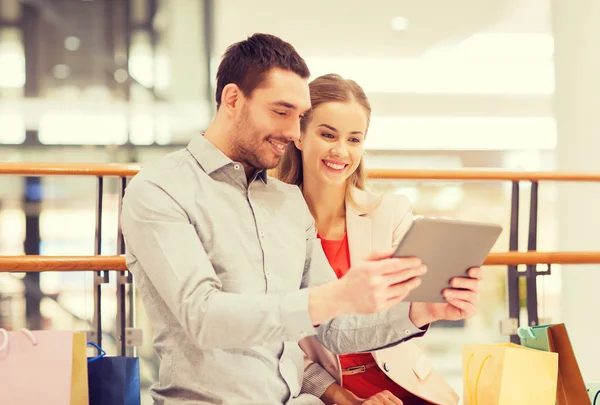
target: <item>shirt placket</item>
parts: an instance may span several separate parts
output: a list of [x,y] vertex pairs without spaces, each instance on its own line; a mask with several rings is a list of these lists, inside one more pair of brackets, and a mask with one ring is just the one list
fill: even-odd
[[277,291],[272,272],[268,265],[268,235],[267,230],[268,214],[263,206],[262,208],[258,202],[259,200],[253,199],[253,195],[258,192],[255,188],[260,186],[260,180],[254,180],[248,185],[247,192],[247,196],[248,202],[253,212],[259,243],[262,251],[263,259],[262,267],[265,279],[266,291],[267,294],[272,293]]

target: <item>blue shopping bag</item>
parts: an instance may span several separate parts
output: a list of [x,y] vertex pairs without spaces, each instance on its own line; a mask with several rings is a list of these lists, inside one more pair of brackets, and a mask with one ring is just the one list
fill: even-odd
[[88,371],[89,405],[141,405],[140,392],[140,382],[139,359],[134,357],[109,356],[98,346],[91,342],[87,343],[97,348],[100,352],[97,356],[88,359]]

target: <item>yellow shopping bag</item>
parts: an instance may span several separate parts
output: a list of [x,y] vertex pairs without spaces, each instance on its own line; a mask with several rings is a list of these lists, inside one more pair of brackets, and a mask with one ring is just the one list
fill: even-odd
[[70,405],[89,405],[88,377],[87,354],[86,350],[87,344],[85,332],[77,332],[73,334],[73,354],[72,363],[71,386],[71,398]]
[[529,349],[512,343],[502,344],[464,345],[462,354],[463,376],[463,404],[471,405],[554,405],[556,396],[558,372],[558,354]]

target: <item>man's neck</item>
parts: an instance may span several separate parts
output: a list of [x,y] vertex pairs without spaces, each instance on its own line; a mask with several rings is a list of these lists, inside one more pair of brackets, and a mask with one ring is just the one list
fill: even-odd
[[229,130],[219,123],[218,117],[215,117],[208,127],[204,133],[204,138],[210,142],[228,157],[234,160],[233,154],[231,148],[231,144],[229,134]]
[[[239,160],[231,148],[232,143],[230,137],[230,133],[231,129],[227,128],[219,122],[218,117],[215,117],[205,132],[204,137],[227,156],[234,161]],[[248,181],[255,174],[255,168],[243,163],[242,164]]]

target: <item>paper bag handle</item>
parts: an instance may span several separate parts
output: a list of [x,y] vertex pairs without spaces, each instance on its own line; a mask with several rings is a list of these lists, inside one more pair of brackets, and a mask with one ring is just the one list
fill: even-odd
[[0,328],[0,335],[2,335],[2,344],[0,344],[0,352],[4,350],[5,350],[8,345],[8,335],[7,331],[3,328]]
[[20,331],[26,335],[30,340],[34,346],[37,346],[37,340],[33,332],[28,329],[24,328],[21,328]]
[[[0,352],[6,349],[8,345],[9,338],[8,333],[5,328],[0,328],[0,335],[2,335],[3,340],[1,345],[0,346]],[[19,330],[26,335],[34,346],[37,346],[37,340],[35,336],[29,329],[23,328]]]
[[86,362],[90,363],[99,359],[105,356],[106,354],[106,352],[99,346],[96,343],[89,341],[88,340],[87,345],[90,345],[96,348],[99,352],[99,354],[92,358],[88,359],[88,361]]
[[524,334],[527,333],[531,339],[537,340],[537,338],[533,332],[532,328],[528,327],[527,328],[521,327],[520,326],[517,330],[517,334],[520,338],[525,340],[526,339],[529,337]]
[[467,387],[469,398],[469,405],[478,405],[478,399],[477,395],[479,383],[483,368],[487,360],[493,356],[487,355],[482,362],[476,377],[475,388],[472,392],[470,385],[469,373],[469,369],[471,361],[475,354],[471,354],[467,362],[466,371]]

